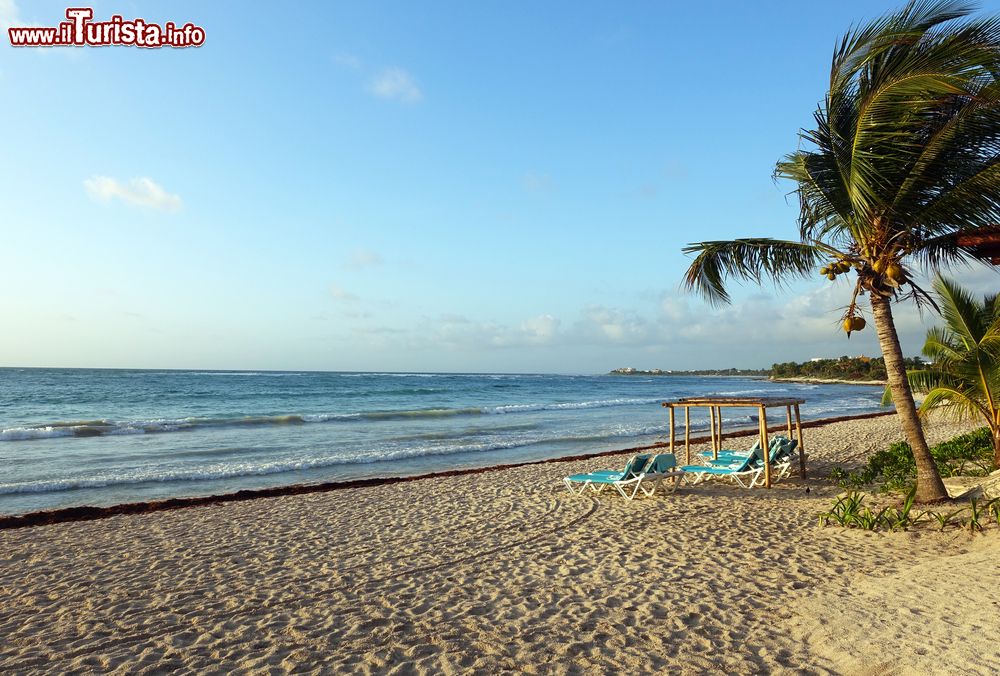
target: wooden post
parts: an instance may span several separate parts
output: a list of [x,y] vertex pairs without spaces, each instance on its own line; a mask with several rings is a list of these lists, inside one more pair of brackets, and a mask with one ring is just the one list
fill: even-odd
[[691,465],[690,432],[690,407],[685,405],[685,441],[686,465]]
[[789,440],[793,439],[792,422],[792,409],[790,405],[786,407],[787,427],[787,435]]
[[722,447],[722,412],[721,407],[716,407],[717,411],[718,431],[719,447],[720,451]]
[[718,460],[718,447],[716,443],[715,430],[716,430],[715,415],[715,406],[709,406],[710,410],[710,419],[711,439],[713,455],[713,459]]
[[761,447],[764,459],[764,485],[767,489],[771,487],[770,457],[768,437],[766,412],[766,408],[762,405],[759,409],[759,416],[761,440]]
[[669,412],[670,438],[670,453],[674,453],[675,431],[675,414],[674,407],[670,405]]
[[799,404],[794,404],[797,432],[798,449],[800,469],[800,477],[805,480],[806,476],[806,458],[803,439]]

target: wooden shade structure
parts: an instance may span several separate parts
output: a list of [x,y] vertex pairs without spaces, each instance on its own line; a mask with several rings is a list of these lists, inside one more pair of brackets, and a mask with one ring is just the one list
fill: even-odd
[[[690,397],[673,401],[663,402],[662,406],[669,409],[670,451],[674,453],[675,441],[675,409],[684,408],[685,423],[684,427],[686,464],[692,465],[690,442],[690,408],[708,408],[710,421],[713,458],[717,460],[722,438],[722,408],[756,408],[758,412],[760,443],[762,449],[769,449],[767,418],[767,408],[785,408],[788,438],[793,438],[793,415],[798,444],[798,451],[800,476],[805,479],[806,471],[800,412],[800,404],[804,403],[803,399],[768,397],[755,398],[733,397]],[[771,488],[770,454],[765,451],[764,486]]]

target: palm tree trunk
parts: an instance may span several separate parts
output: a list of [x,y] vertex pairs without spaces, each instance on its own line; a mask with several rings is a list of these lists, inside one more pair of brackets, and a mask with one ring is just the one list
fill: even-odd
[[994,469],[1000,469],[1000,426],[992,430],[994,450]]
[[894,323],[889,299],[872,294],[871,301],[874,321],[887,373],[888,382],[903,433],[913,452],[917,473],[915,502],[928,503],[946,500],[948,496],[925,439],[907,377],[903,355]]

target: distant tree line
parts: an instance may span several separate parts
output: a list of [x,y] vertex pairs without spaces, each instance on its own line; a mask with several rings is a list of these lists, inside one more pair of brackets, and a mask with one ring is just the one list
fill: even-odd
[[609,375],[665,376],[769,376],[771,371],[764,369],[740,369],[736,368],[716,369],[681,370],[665,370],[659,369],[643,370],[630,367],[622,367],[610,371]]
[[[886,381],[887,375],[884,360],[880,357],[871,358],[842,356],[838,359],[821,359],[799,363],[795,362],[777,363],[773,364],[770,375],[776,378],[807,378],[853,380],[869,380]],[[923,359],[917,357],[903,359],[907,369],[919,369],[924,367]]]

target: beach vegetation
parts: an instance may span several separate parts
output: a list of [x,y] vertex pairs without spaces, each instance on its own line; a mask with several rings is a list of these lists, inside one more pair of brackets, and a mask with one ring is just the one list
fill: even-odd
[[[949,511],[914,511],[916,490],[914,486],[908,493],[900,507],[888,506],[876,511],[864,504],[865,495],[855,490],[838,496],[830,510],[819,514],[819,526],[834,524],[846,528],[854,528],[870,531],[907,531],[925,520],[934,520],[943,532],[949,525],[956,524],[972,533],[982,532],[990,515],[994,516],[1000,526],[1000,498],[984,502],[973,497],[968,505]],[[959,518],[968,513],[967,517]]]
[[954,521],[957,516],[963,512],[965,507],[947,512],[929,512],[931,518],[933,518],[938,524],[941,531],[943,531]]
[[890,508],[888,518],[891,530],[898,530],[905,531],[920,521],[927,513],[921,512],[914,513],[913,509],[916,493],[915,488],[908,492],[901,507],[899,508]]
[[968,519],[964,520],[963,524],[971,533],[976,532],[981,532],[983,529],[982,517],[988,513],[989,504],[985,509],[976,498],[971,498],[969,507],[970,515]]
[[[878,485],[882,492],[899,491],[908,491],[916,485],[916,465],[911,448],[907,442],[898,442],[871,455],[865,465],[855,470],[848,470],[838,467],[831,472],[831,478],[841,487],[851,489],[867,488]],[[930,447],[930,452],[940,475],[945,477],[958,476],[985,476],[997,468],[994,464],[992,435],[989,429],[985,427]]]
[[821,526],[827,525],[831,522],[843,527],[849,527],[856,524],[858,515],[861,512],[864,499],[863,494],[853,491],[844,495],[838,497],[830,510],[819,514],[819,522]]
[[912,496],[908,496],[908,505],[904,503],[904,508],[898,509],[888,506],[876,512],[864,504],[864,494],[853,491],[838,497],[830,511],[821,513],[819,517],[819,522],[822,527],[832,522],[842,527],[873,531],[882,529],[895,530],[907,530],[912,523],[910,515],[912,508]]
[[[837,359],[817,359],[806,362],[796,362],[774,363],[771,368],[771,376],[775,378],[806,378],[824,380],[874,381],[885,382],[887,375],[884,358],[878,357],[849,357],[845,355]],[[904,358],[904,363],[908,369],[922,368],[925,364],[920,357]]]
[[993,518],[997,523],[998,526],[1000,526],[1000,499],[993,499],[989,505],[989,511]]
[[[931,365],[909,370],[907,375],[912,391],[925,396],[917,413],[924,417],[931,411],[939,411],[958,420],[982,420],[989,430],[993,449],[993,464],[1000,467],[1000,295],[995,294],[979,299],[952,281],[939,277],[932,282],[945,325],[928,329],[922,354],[933,360]],[[887,389],[882,402],[892,402],[892,392]]]
[[971,249],[959,245],[960,236],[1000,223],[1000,18],[972,18],[970,5],[961,2],[913,0],[900,10],[849,30],[835,48],[827,93],[814,115],[815,128],[800,131],[801,148],[778,162],[774,178],[793,180],[800,207],[797,240],[754,238],[693,243],[683,249],[695,257],[686,274],[685,286],[720,304],[732,301],[725,287],[729,278],[759,284],[768,279],[780,284],[819,273],[830,280],[850,279],[850,295],[836,326],[854,319],[870,313],[883,357],[895,407],[915,459],[918,503],[947,500],[947,494],[921,427],[892,312],[893,302],[906,300],[935,307],[935,300],[917,283],[918,273],[978,260]]

